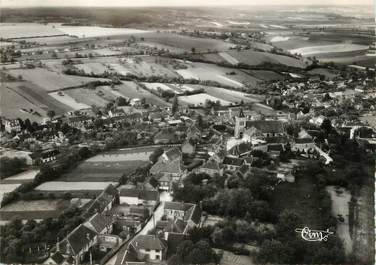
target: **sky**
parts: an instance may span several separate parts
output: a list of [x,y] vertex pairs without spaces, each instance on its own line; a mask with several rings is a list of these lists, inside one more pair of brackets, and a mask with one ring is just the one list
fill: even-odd
[[0,0],[0,7],[23,7],[46,6],[122,6],[126,7],[145,6],[199,6],[218,5],[222,6],[231,5],[341,5],[373,5],[376,0],[106,0],[108,1],[102,0]]

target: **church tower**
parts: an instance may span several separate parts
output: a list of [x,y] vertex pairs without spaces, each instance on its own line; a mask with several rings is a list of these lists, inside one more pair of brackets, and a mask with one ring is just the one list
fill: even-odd
[[242,109],[240,109],[238,116],[235,117],[235,125],[234,136],[237,138],[241,138],[243,137],[243,133],[246,127],[246,121],[247,119],[244,114]]

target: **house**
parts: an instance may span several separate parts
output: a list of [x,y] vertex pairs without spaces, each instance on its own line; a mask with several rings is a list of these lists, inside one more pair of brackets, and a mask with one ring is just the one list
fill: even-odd
[[41,164],[49,163],[55,161],[56,161],[57,157],[60,153],[57,149],[48,149],[50,150],[39,151],[41,152],[36,152],[30,155],[33,161],[32,164],[36,165]]
[[173,143],[177,141],[177,138],[174,131],[172,130],[167,129],[163,129],[157,133],[154,137],[154,144],[164,144]]
[[250,136],[261,136],[265,138],[270,137],[280,136],[284,135],[284,126],[282,121],[270,120],[251,120],[245,116],[242,109],[235,118],[235,123],[234,136],[237,138],[242,138],[246,132]]
[[149,121],[160,122],[164,119],[165,115],[164,117],[164,114],[159,111],[160,112],[155,112],[149,113],[148,117]]
[[201,131],[196,125],[192,124],[187,130],[186,132],[186,136],[187,140],[192,140],[199,141],[201,138]]
[[95,213],[99,213],[104,214],[110,211],[115,203],[118,199],[118,190],[111,184],[110,184],[101,192],[87,209],[86,211],[93,214]]
[[165,202],[164,207],[164,216],[169,220],[173,220],[178,219],[184,222],[185,223],[181,223],[181,226],[185,228],[182,231],[182,233],[186,234],[191,228],[200,226],[201,222],[201,216],[202,212],[200,207],[198,205],[190,203],[176,202]]
[[249,155],[252,151],[253,150],[253,146],[252,142],[243,142],[239,144],[234,146],[234,147],[229,150],[229,154],[236,157],[241,157]]
[[203,173],[207,174],[212,177],[213,177],[217,174],[222,175],[223,171],[220,167],[219,162],[214,159],[210,159],[197,169],[198,174],[199,173]]
[[172,181],[178,181],[184,172],[184,171],[181,164],[181,160],[180,159],[176,159],[172,161],[169,161],[161,160],[154,164],[150,169],[150,173],[151,175],[156,177],[156,179],[160,179],[161,176],[165,176],[172,179]]
[[113,228],[113,222],[111,217],[106,216],[99,213],[95,213],[87,222],[84,223],[84,227],[85,226],[93,231],[98,234],[109,234],[112,232]]
[[83,129],[92,124],[93,122],[93,118],[89,116],[83,115],[81,116],[79,116],[69,117],[67,122],[69,126],[75,128],[79,129]]
[[45,265],[66,265],[71,264],[75,261],[73,259],[65,258],[59,251],[55,251],[57,252],[51,254],[42,264]]
[[75,260],[75,264],[80,264],[84,259],[85,254],[89,251],[89,249],[97,243],[97,234],[93,231],[82,224],[77,227],[69,234],[67,236],[63,241],[58,243],[59,248],[64,256],[70,256]]
[[239,158],[226,156],[223,161],[222,163],[226,171],[227,170],[232,170],[234,171],[241,167],[244,163],[244,160]]
[[158,182],[158,189],[161,190],[166,191],[170,191],[172,189],[172,185],[173,181],[171,176],[163,174],[159,174],[159,175],[154,176]]
[[157,237],[153,235],[138,235],[130,242],[129,247],[129,248],[133,248],[137,254],[137,258],[140,260],[144,260],[144,259],[152,261],[161,261],[166,259],[167,247],[167,242],[164,240]]
[[284,151],[284,147],[283,144],[277,143],[275,144],[268,144],[267,147],[267,152],[273,157],[277,157],[281,154],[280,153]]
[[20,132],[21,130],[21,125],[19,120],[18,119],[14,119],[12,120],[5,120],[5,125],[4,123],[5,129],[5,131],[9,133],[14,132]]
[[291,146],[291,150],[297,152],[302,152],[307,153],[309,150],[314,149],[315,149],[315,144],[312,139],[313,138],[299,138],[294,141]]
[[182,157],[182,153],[179,147],[175,147],[171,148],[166,151],[161,155],[160,160],[167,161],[172,161],[183,158]]
[[125,116],[125,113],[123,109],[119,108],[113,108],[115,109],[111,109],[108,113],[109,117],[111,118],[116,117],[120,117]]
[[154,206],[158,204],[159,202],[159,192],[155,190],[141,190],[134,188],[121,188],[120,190],[119,201],[120,199],[120,204],[137,205],[147,205]]

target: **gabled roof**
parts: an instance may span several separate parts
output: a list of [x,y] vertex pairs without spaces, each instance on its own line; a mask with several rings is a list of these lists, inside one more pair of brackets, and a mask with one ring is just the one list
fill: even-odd
[[223,164],[228,165],[241,166],[244,162],[244,160],[239,158],[231,157],[226,156],[223,161]]
[[166,173],[177,174],[182,173],[181,162],[179,159],[175,159],[177,160],[169,161],[159,161],[155,164],[154,164],[150,170],[150,173],[154,174],[161,173]]
[[201,166],[201,168],[205,169],[218,170],[219,172],[220,168],[219,163],[215,160],[213,159],[209,159],[208,161]]
[[112,224],[112,222],[111,218],[104,216],[98,213],[97,213],[91,217],[85,224],[85,226],[97,233],[101,233],[107,226]]
[[249,128],[253,127],[262,132],[263,133],[283,133],[284,131],[283,122],[279,121],[269,120],[271,121],[265,120],[258,120],[256,121],[247,121],[246,123],[246,127]]
[[284,150],[283,145],[281,144],[270,144],[269,146],[268,144],[267,150],[268,152],[273,151],[280,152]]
[[132,188],[130,189],[126,188],[122,188],[120,191],[120,196],[127,197],[135,197],[143,200],[152,201],[157,201],[159,198],[159,192],[156,190],[151,190]]
[[68,235],[66,239],[72,249],[74,254],[76,255],[85,247],[89,244],[89,243],[97,234],[90,229],[85,226],[81,224],[74,230]]
[[164,153],[170,161],[180,158],[182,154],[180,148],[178,147],[175,147],[171,148]]
[[142,249],[159,250],[166,250],[167,248],[167,243],[163,240],[153,235],[138,235],[131,241],[130,245],[137,251]]
[[59,252],[55,252],[55,253],[50,256],[50,257],[56,264],[60,264],[65,260],[61,253]]
[[178,202],[168,202],[166,201],[164,205],[164,209],[172,210],[185,211],[186,211],[194,206],[195,204],[190,203]]

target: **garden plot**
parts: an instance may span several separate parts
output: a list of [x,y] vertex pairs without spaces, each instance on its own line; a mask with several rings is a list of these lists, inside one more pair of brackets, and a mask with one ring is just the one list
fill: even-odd
[[110,66],[111,70],[112,70],[120,74],[120,75],[124,75],[124,76],[128,74],[132,74],[135,75],[136,73],[130,69],[125,66],[125,65],[117,63],[111,63]]
[[80,102],[78,102],[73,98],[67,94],[63,92],[53,92],[48,94],[50,95],[50,96],[62,103],[70,107],[74,110],[88,109],[91,108],[90,106]]
[[51,91],[58,90],[64,88],[79,86],[92,81],[101,80],[107,80],[105,79],[99,79],[87,77],[83,77],[70,75],[66,75],[61,73],[59,73],[42,68],[37,68],[33,69],[29,69],[25,70],[26,69],[8,70],[11,75],[17,76],[21,75],[23,79],[31,82],[43,88],[47,91]]
[[270,81],[275,80],[282,80],[283,78],[281,75],[273,71],[265,70],[251,70],[247,72],[249,73],[256,78],[262,80]]
[[75,36],[80,38],[97,37],[107,36],[118,35],[122,35],[135,34],[146,33],[147,31],[135,29],[127,28],[112,28],[108,27],[88,26],[58,26],[55,28],[64,33],[71,36]]
[[115,185],[118,183],[116,182],[75,182],[53,181],[49,181],[51,182],[46,182],[42,184],[35,188],[35,190],[40,191],[77,191],[84,190],[82,191],[89,190],[104,190],[109,184]]
[[185,79],[192,79],[199,80],[199,79],[192,71],[184,69],[179,69],[181,70],[177,70],[175,71]]
[[205,106],[205,102],[208,100],[215,102],[219,101],[222,106],[232,105],[231,104],[231,102],[206,94],[200,93],[202,94],[198,94],[187,96],[182,96],[178,97],[178,99],[179,101],[188,105],[199,106]]

